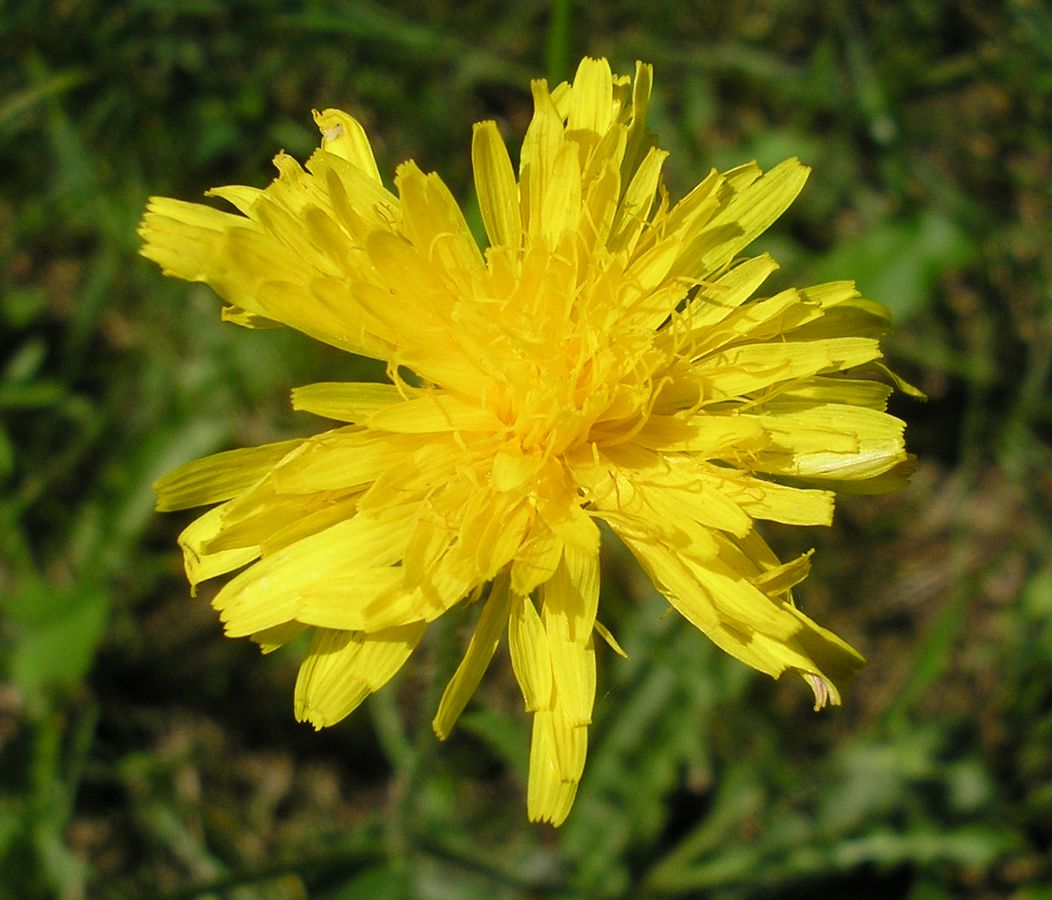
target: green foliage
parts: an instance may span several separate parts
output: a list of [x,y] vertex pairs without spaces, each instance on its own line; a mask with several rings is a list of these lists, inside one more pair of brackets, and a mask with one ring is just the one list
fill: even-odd
[[[1042,4],[961,2],[704,4],[432,3],[137,0],[120,3],[3,4],[0,16],[0,329],[0,897],[596,897],[651,896],[1052,897],[1052,518],[1052,402],[1052,259],[1048,252],[1052,19]],[[174,538],[188,518],[154,516],[151,481],[179,463],[215,450],[310,432],[314,424],[288,411],[288,389],[315,380],[371,377],[376,370],[285,331],[248,333],[217,321],[215,299],[199,287],[165,281],[137,255],[136,225],[148,192],[194,199],[213,184],[264,184],[279,148],[302,157],[314,147],[311,107],[346,106],[366,123],[386,174],[407,156],[440,171],[471,212],[470,123],[495,117],[513,144],[529,119],[529,77],[566,74],[583,52],[608,55],[623,72],[639,57],[656,63],[653,127],[668,149],[671,187],[681,193],[711,166],[800,155],[815,170],[805,195],[767,240],[789,283],[850,277],[896,313],[888,360],[929,394],[927,406],[900,402],[920,464],[912,487],[898,496],[844,501],[833,530],[770,535],[789,554],[816,543],[815,570],[799,601],[871,657],[840,711],[811,713],[802,684],[768,682],[722,655],[665,607],[612,546],[601,614],[630,656],[603,655],[588,767],[573,814],[558,833],[524,822],[528,725],[503,653],[449,742],[437,745],[428,722],[460,650],[460,620],[435,631],[401,680],[340,726],[314,735],[291,721],[295,650],[264,658],[221,636],[207,597],[188,599]]]

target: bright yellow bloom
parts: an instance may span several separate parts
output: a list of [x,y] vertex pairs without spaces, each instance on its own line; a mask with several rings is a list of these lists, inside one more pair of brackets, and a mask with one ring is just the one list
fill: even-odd
[[210,192],[237,207],[238,215],[166,198],[152,198],[142,224],[143,253],[174,277],[208,283],[226,302],[223,318],[251,328],[281,323],[346,351],[386,361],[389,384],[319,383],[293,390],[292,406],[345,424],[313,437],[217,454],[184,466],[158,482],[159,510],[218,504],[190,525],[181,537],[191,584],[239,569],[213,600],[230,636],[249,636],[269,652],[307,628],[312,640],[295,689],[295,715],[321,728],[343,718],[398,671],[434,620],[462,602],[480,605],[475,632],[433,719],[438,736],[447,737],[507,630],[512,666],[534,720],[527,803],[530,819],[563,822],[583,771],[595,690],[595,636],[621,651],[598,617],[600,521],[625,543],[673,607],[728,653],[774,678],[791,669],[811,684],[818,706],[840,702],[839,689],[864,662],[856,650],[797,610],[789,592],[809,571],[808,555],[782,564],[754,529],[756,519],[824,526],[833,518],[833,489],[884,490],[899,485],[906,462],[902,422],[887,414],[878,339],[889,323],[884,309],[841,282],[753,297],[777,263],[738,255],[787,208],[803,186],[809,170],[794,158],[765,173],[754,163],[709,175],[681,201],[671,202],[660,175],[665,156],[644,126],[653,70],[640,63],[633,78],[612,75],[607,60],[584,59],[572,84],[532,83],[535,112],[522,146],[518,178],[495,122],[476,124],[471,153],[488,248],[481,252],[445,183],[408,161],[397,169],[393,194],[384,187],[365,133],[355,118],[334,109],[315,114],[322,142],[304,168],[282,153],[275,160],[280,175],[266,190],[227,186]]

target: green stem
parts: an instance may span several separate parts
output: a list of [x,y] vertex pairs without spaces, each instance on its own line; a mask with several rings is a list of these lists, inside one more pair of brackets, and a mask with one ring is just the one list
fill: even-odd
[[547,34],[545,67],[549,84],[554,85],[568,79],[570,75],[571,58],[570,38],[572,15],[572,0],[552,0],[551,9],[551,17]]

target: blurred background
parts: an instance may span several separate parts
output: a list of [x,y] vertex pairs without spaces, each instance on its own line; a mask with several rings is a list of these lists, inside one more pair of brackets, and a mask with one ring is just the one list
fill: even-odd
[[[159,0],[7,1],[0,10],[0,896],[13,898],[648,897],[1052,898],[1052,405],[1049,389],[1052,354],[1052,14],[1041,0],[626,2]],[[572,816],[559,831],[525,822],[528,723],[503,650],[453,738],[439,746],[428,724],[463,637],[464,620],[423,646],[394,683],[340,725],[317,734],[291,716],[298,648],[262,658],[252,644],[223,639],[207,587],[190,599],[174,538],[193,514],[155,515],[151,482],[172,467],[205,453],[323,430],[325,422],[289,412],[289,388],[306,382],[364,377],[361,364],[289,331],[250,332],[218,321],[218,301],[203,287],[168,280],[137,254],[136,225],[148,193],[196,200],[211,185],[268,183],[279,148],[304,160],[317,143],[311,107],[341,106],[364,121],[386,178],[407,157],[441,173],[477,223],[470,173],[471,123],[495,117],[515,153],[531,113],[529,78],[565,79],[583,54],[604,55],[624,74],[641,58],[657,69],[651,126],[671,154],[666,177],[678,198],[712,167],[798,155],[815,168],[806,192],[761,244],[782,262],[779,286],[850,277],[894,312],[897,330],[885,342],[891,364],[931,398],[894,400],[920,464],[910,488],[893,496],[843,498],[834,528],[764,531],[782,555],[817,547],[813,576],[796,594],[802,608],[860,648],[870,660],[839,709],[816,714],[797,678],[774,682],[723,656],[668,608],[614,546],[604,573],[603,614],[631,658],[603,654],[588,766]]]

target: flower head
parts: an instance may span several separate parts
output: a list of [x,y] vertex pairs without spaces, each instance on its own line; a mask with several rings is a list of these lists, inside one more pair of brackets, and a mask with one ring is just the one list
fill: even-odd
[[887,329],[887,314],[845,281],[754,297],[777,264],[767,256],[741,257],[742,250],[786,209],[804,185],[809,170],[793,158],[765,173],[754,163],[709,175],[675,203],[661,181],[665,157],[644,125],[653,72],[638,63],[634,79],[613,75],[606,60],[584,59],[571,84],[532,83],[535,113],[523,141],[518,176],[494,122],[475,125],[471,160],[489,247],[481,251],[445,183],[408,161],[397,169],[393,194],[382,183],[366,134],[354,118],[334,109],[315,114],[322,144],[303,167],[282,153],[274,160],[280,175],[268,188],[228,187],[211,190],[238,212],[153,197],[141,225],[145,254],[172,276],[208,283],[225,302],[223,318],[250,328],[282,323],[341,349],[387,362],[388,383],[317,383],[293,390],[293,407],[345,424],[309,438],[220,453],[184,466],[157,483],[160,510],[215,504],[181,535],[190,583],[239,570],[213,599],[229,636],[248,636],[270,651],[307,628],[313,635],[295,690],[295,715],[320,727],[339,721],[398,672],[433,621],[460,604],[478,603],[477,626],[433,720],[439,737],[447,736],[507,631],[512,666],[533,720],[528,797],[529,818],[560,823],[569,811],[583,770],[595,689],[595,635],[620,651],[598,616],[600,521],[624,543],[675,609],[734,657],[775,677],[794,670],[813,687],[817,706],[840,703],[839,689],[864,662],[854,649],[795,608],[790,590],[808,574],[808,554],[783,564],[753,528],[758,519],[814,526],[832,521],[834,489],[879,490],[898,486],[906,460],[902,422],[887,414],[878,337]]

